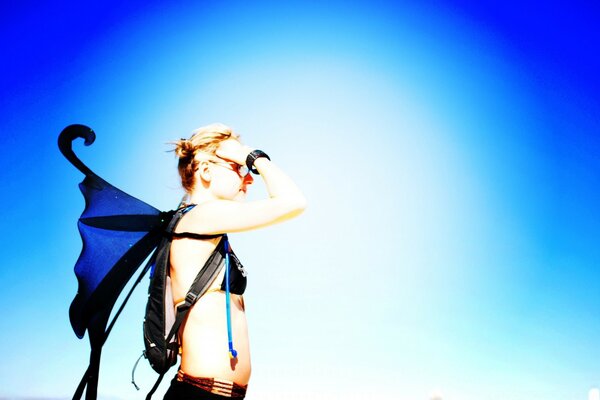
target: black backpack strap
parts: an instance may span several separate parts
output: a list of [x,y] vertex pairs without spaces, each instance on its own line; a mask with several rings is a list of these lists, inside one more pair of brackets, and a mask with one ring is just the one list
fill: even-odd
[[171,232],[171,237],[176,239],[183,238],[198,239],[200,240],[216,238],[221,236],[224,234],[200,234],[189,232],[181,232],[179,233],[175,232]]
[[[189,289],[183,302],[177,305],[175,322],[166,339],[167,344],[171,340],[178,330],[191,308],[201,296],[205,294],[210,284],[216,277],[218,273],[219,267],[222,263],[224,251],[224,245],[227,241],[227,234],[221,234],[207,235],[188,232],[175,233],[174,231],[177,225],[185,213],[191,208],[189,206],[178,210],[169,224],[166,231],[167,236],[164,240],[170,243],[173,238],[208,239],[222,237],[214,250],[196,276]],[[167,258],[165,265],[169,265],[168,259],[170,256],[170,246],[160,245],[157,258],[163,257]]]
[[152,396],[159,386],[166,372],[161,374],[160,374],[157,380],[150,391],[148,393],[145,399],[147,400],[151,400]]
[[182,324],[192,307],[206,292],[211,282],[215,279],[219,272],[219,268],[222,264],[223,257],[221,252],[226,241],[226,235],[222,235],[223,237],[203,267],[199,272],[196,277],[187,293],[184,301],[176,306],[176,318],[172,327],[165,341],[169,343],[170,341],[179,330]]
[[176,314],[176,318],[172,328],[166,339],[167,343],[172,339],[179,329],[192,307],[206,292],[211,282],[215,279],[219,272],[219,268],[222,264],[223,257],[221,251],[226,240],[226,235],[222,235],[223,237],[205,264],[196,277],[187,293],[184,301],[177,305]]
[[224,247],[227,240],[227,234],[216,235],[222,237],[218,244],[201,269],[192,283],[186,295],[184,302],[179,304],[176,309],[178,313],[186,312],[186,314],[189,310],[201,296],[205,294],[208,289],[209,284],[215,279],[223,263],[225,251]]
[[[177,224],[187,210],[175,215],[166,232],[167,236],[164,240],[170,241],[174,238],[209,239],[210,238],[222,237],[215,249],[198,273],[186,295],[184,301],[177,306],[175,320],[171,329],[165,341],[168,345],[177,333],[192,307],[206,292],[211,282],[216,278],[223,263],[224,255],[224,246],[227,241],[227,237],[225,234],[211,235],[202,235],[188,232],[180,233],[173,232]],[[147,395],[145,400],[151,400],[152,396],[159,386],[166,372],[162,372],[159,376],[153,387]],[[170,256],[169,246],[162,246],[163,252],[159,252],[157,258]]]

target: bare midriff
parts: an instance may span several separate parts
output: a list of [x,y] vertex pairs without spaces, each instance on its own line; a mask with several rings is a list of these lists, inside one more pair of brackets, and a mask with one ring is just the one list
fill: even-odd
[[[248,333],[243,296],[230,293],[232,340],[238,357],[231,359],[229,355],[226,312],[226,293],[220,290],[225,271],[222,269],[209,287],[207,293],[200,298],[192,308],[180,334],[182,344],[181,351],[181,368],[186,374],[197,377],[216,378],[246,385],[250,379],[251,369]],[[171,279],[175,303],[183,299],[195,277],[218,243],[218,239],[210,240],[199,240],[182,239],[173,241],[171,249]]]

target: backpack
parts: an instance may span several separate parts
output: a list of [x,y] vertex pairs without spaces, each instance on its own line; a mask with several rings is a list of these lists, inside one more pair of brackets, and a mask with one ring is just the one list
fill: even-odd
[[[157,248],[151,269],[148,297],[143,325],[145,349],[142,356],[147,358],[152,368],[160,375],[146,398],[148,400],[156,390],[168,370],[176,364],[179,351],[178,331],[195,302],[207,291],[209,285],[216,277],[228,251],[228,240],[226,234],[214,235],[203,235],[186,232],[182,233],[174,233],[175,228],[185,213],[192,209],[196,205],[190,205],[177,210],[166,229],[165,235]],[[186,295],[184,300],[178,304],[174,303],[171,289],[170,270],[170,249],[173,238],[209,239],[209,238],[223,237],[198,273]],[[133,376],[136,366],[132,372],[132,382],[137,389]]]
[[[144,334],[146,349],[142,355],[148,358],[152,368],[161,375],[146,399],[150,399],[167,370],[176,363],[178,351],[177,333],[187,314],[198,298],[206,292],[208,285],[215,277],[224,259],[225,269],[228,334],[230,357],[237,356],[232,344],[229,299],[229,256],[239,268],[243,268],[231,250],[226,235],[203,235],[191,233],[174,233],[175,228],[183,215],[195,206],[191,205],[168,211],[161,211],[113,186],[91,170],[73,153],[72,142],[78,138],[85,139],[85,145],[89,146],[96,140],[95,132],[86,125],[74,124],[63,129],[58,138],[59,149],[68,161],[86,176],[79,186],[85,200],[85,208],[78,220],[78,227],[83,245],[74,269],[79,287],[69,309],[69,318],[73,329],[78,338],[83,338],[87,330],[91,350],[89,364],[74,393],[73,400],[81,399],[85,390],[86,400],[96,400],[102,349],[115,323],[135,289],[148,271],[152,269],[148,301],[144,323]],[[174,238],[206,239],[222,237],[217,247],[197,276],[184,301],[175,308],[170,290],[169,266],[170,244]],[[127,284],[150,255],[150,260],[143,268],[114,314],[113,307]]]

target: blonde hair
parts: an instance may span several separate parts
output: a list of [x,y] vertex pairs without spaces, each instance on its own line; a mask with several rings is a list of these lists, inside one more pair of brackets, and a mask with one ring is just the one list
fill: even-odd
[[198,128],[192,132],[192,136],[188,139],[181,139],[171,143],[175,146],[173,150],[179,159],[178,164],[178,168],[184,190],[189,194],[193,191],[195,184],[195,173],[198,167],[199,161],[195,156],[199,153],[206,153],[210,155],[216,156],[216,151],[222,141],[229,139],[234,139],[239,140],[239,135],[232,130],[232,128],[221,123],[214,123],[209,125]]

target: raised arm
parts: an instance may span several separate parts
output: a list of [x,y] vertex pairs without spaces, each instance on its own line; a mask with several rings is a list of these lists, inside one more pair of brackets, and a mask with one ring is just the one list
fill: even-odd
[[[261,200],[245,202],[231,200],[213,199],[202,203],[195,207],[182,222],[178,230],[184,230],[197,233],[210,234],[245,231],[259,228],[284,221],[299,215],[306,208],[306,200],[301,191],[288,175],[267,158],[257,158],[254,164],[265,184],[269,197]],[[216,153],[218,157],[245,166],[247,156],[252,149],[242,145],[237,140],[231,139],[222,142]],[[203,173],[201,164],[199,174]]]

